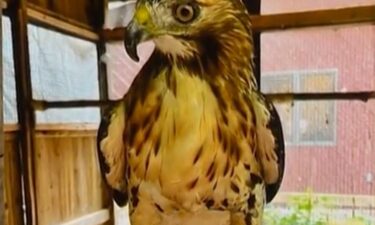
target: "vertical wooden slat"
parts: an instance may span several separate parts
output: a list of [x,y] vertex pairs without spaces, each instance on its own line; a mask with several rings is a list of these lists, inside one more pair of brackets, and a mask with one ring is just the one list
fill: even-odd
[[14,60],[16,84],[17,104],[18,116],[21,130],[20,131],[21,152],[23,172],[24,188],[26,211],[26,221],[28,225],[33,225],[37,224],[35,192],[34,175],[34,162],[33,158],[34,138],[34,131],[35,125],[33,108],[31,106],[32,94],[32,90],[30,72],[27,29],[27,4],[26,0],[19,0],[12,6],[14,7],[11,11],[12,32],[12,36],[14,52]]
[[96,157],[96,132],[90,131],[50,131],[44,130],[36,132],[35,149],[35,167],[36,193],[38,205],[38,224],[42,225],[59,224],[76,219],[108,207],[108,203],[107,199],[103,194],[103,182],[98,165]]
[[8,132],[4,135],[6,135],[4,147],[4,175],[5,173],[4,182],[5,191],[4,196],[5,196],[4,223],[0,224],[9,225],[24,225],[24,218],[22,206],[23,204],[22,194],[21,175],[21,171],[19,149],[18,132]]
[[[3,159],[4,155],[4,147],[3,116],[3,84],[2,59],[2,20],[1,18],[0,27],[0,41],[1,39],[0,48],[0,224],[4,224],[4,193],[4,181],[3,177],[4,171],[4,163]],[[0,17],[2,17],[2,7],[0,7]],[[2,6],[3,1],[1,0],[0,1],[0,6]]]
[[[260,43],[261,45],[260,31],[259,33],[258,31],[253,33],[254,49],[254,56],[255,70],[254,72],[259,86],[260,88],[261,65],[260,60],[261,56]],[[261,7],[261,0],[245,0],[245,3],[250,14],[253,15],[260,15]]]

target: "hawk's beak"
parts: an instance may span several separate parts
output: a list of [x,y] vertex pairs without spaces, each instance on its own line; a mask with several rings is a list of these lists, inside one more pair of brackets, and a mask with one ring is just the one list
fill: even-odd
[[142,42],[146,41],[149,37],[150,36],[148,31],[149,31],[151,26],[152,26],[151,18],[147,8],[143,5],[141,5],[135,9],[134,17],[133,18],[126,28],[125,39],[125,47],[126,51],[131,58],[135,61],[139,62],[139,57],[137,53],[137,46]]
[[126,28],[125,35],[124,43],[125,45],[125,49],[127,53],[131,59],[137,62],[140,60],[137,52],[137,48],[138,44],[145,40],[146,35],[144,31],[143,30],[139,28],[139,26],[132,21]]

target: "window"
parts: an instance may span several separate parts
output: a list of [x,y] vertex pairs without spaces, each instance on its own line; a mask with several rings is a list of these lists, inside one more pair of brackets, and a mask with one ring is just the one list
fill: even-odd
[[4,107],[3,111],[4,117],[4,123],[9,124],[14,124],[18,123],[17,110],[16,92],[15,81],[15,75],[13,57],[13,51],[11,29],[11,25],[10,21],[8,17],[2,17],[2,37],[3,45],[2,43],[3,53],[3,83],[3,101]]
[[[335,103],[331,101],[301,102],[298,101],[294,102],[277,104],[277,108],[283,122],[283,127],[287,144],[303,145],[306,144],[312,145],[327,144],[333,144],[335,141]],[[335,89],[336,71],[307,71],[303,72],[294,72],[277,74],[277,73],[262,75],[261,88],[264,93],[288,93],[309,92],[313,91],[318,92],[333,92]]]
[[[99,99],[99,91],[97,55],[96,44],[59,33],[32,25],[28,25],[28,31],[29,37],[30,59],[31,75],[33,90],[33,98],[39,100],[61,101],[68,100],[95,100]],[[36,111],[37,123],[98,123],[100,119],[100,110],[97,108],[75,108],[71,109],[50,109],[42,112]]]

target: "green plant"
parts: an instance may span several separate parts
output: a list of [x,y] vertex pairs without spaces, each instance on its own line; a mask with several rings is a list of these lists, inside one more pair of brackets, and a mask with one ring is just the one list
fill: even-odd
[[297,196],[290,197],[287,202],[285,206],[281,207],[270,206],[265,209],[264,218],[264,225],[375,225],[375,224],[367,219],[359,217],[351,218],[350,217],[339,221],[335,221],[330,215],[334,209],[332,204],[333,200],[329,197],[325,196],[321,197],[314,196],[312,190],[307,190],[305,193]]
[[328,216],[321,213],[318,214],[314,213],[317,209],[327,208],[329,204],[329,198],[322,198],[318,200],[314,198],[311,190],[308,190],[305,194],[298,196],[291,197],[288,202],[286,206],[286,210],[282,210],[279,208],[269,208],[265,210],[264,221],[264,225],[327,225]]

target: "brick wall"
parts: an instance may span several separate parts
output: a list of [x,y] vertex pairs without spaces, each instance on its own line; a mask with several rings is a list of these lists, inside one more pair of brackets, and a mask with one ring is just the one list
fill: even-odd
[[311,10],[325,9],[334,8],[338,8],[358,6],[371,5],[375,4],[375,0],[262,0],[261,10],[263,14],[281,13],[288,12],[304,11]]
[[[312,187],[314,191],[327,193],[366,194],[375,194],[375,183],[370,184],[365,181],[365,175],[370,172],[375,173],[375,101],[365,103],[344,101],[336,103],[336,143],[332,146],[321,146],[317,145],[305,146],[289,146],[287,153],[287,168],[285,180],[282,189],[286,191],[304,191],[307,187]],[[351,26],[305,29],[281,32],[265,33],[262,37],[262,72],[269,73],[276,73],[286,71],[337,69],[337,91],[356,91],[375,90],[375,26],[367,25],[353,27]]]

